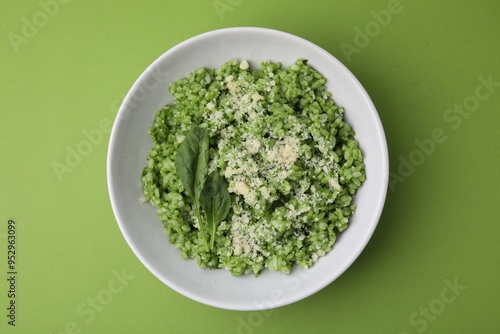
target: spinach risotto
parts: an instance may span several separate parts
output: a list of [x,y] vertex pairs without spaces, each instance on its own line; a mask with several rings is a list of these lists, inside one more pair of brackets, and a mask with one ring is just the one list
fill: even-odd
[[356,211],[351,199],[365,179],[365,170],[360,150],[352,129],[344,120],[344,109],[336,104],[325,85],[325,78],[302,59],[285,68],[279,63],[263,61],[258,69],[252,69],[247,61],[232,59],[217,69],[202,68],[171,84],[170,91],[174,98],[173,104],[165,105],[156,115],[149,131],[153,143],[141,178],[144,200],[155,206],[169,240],[177,248],[184,259],[195,259],[202,268],[224,268],[236,276],[252,273],[256,277],[264,269],[289,273],[295,263],[304,268],[310,267],[333,248],[337,234],[347,228],[349,219]]

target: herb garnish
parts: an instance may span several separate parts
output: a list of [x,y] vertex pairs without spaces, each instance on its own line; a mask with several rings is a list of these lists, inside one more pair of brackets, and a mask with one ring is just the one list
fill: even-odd
[[[193,127],[186,136],[184,140],[181,144],[176,155],[175,166],[180,179],[188,196],[193,199],[195,207],[195,213],[198,220],[200,233],[207,251],[212,250],[214,246],[216,230],[221,221],[226,217],[231,206],[231,201],[228,189],[228,183],[216,172],[212,172],[207,178],[209,151],[209,137],[206,129],[199,127]],[[211,230],[211,238],[209,243],[204,227],[205,223]],[[200,209],[200,205],[203,209],[206,216],[206,220],[203,219]]]

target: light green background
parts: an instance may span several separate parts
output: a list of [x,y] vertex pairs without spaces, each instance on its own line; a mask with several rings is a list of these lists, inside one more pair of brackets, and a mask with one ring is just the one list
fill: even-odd
[[[74,0],[60,6],[44,23],[41,4],[36,1],[3,1],[0,12],[0,310],[0,333],[454,333],[500,333],[499,255],[500,251],[499,166],[500,87],[493,87],[488,97],[473,105],[480,77],[500,83],[500,1],[433,1],[401,0],[389,22],[376,23],[374,12],[390,9],[389,1],[267,1],[261,0],[181,1],[120,1]],[[162,284],[135,257],[119,231],[109,203],[106,180],[106,161],[109,127],[125,94],[142,71],[162,53],[185,39],[210,30],[233,26],[262,26],[286,31],[313,41],[341,60],[359,79],[372,98],[380,114],[388,140],[392,176],[405,181],[392,184],[378,228],[362,255],[340,278],[320,292],[300,302],[265,313],[220,310],[191,301]],[[8,218],[16,220],[18,228],[18,315],[15,329],[6,325],[6,235]],[[53,163],[65,164],[69,150],[78,148],[92,150],[58,179]],[[435,128],[443,130],[446,139],[422,158],[415,140],[428,143]],[[446,122],[449,107],[466,102],[475,110],[466,117]],[[22,37],[24,25],[35,20],[41,25],[25,41],[17,46],[10,42],[14,33]],[[98,296],[108,302],[92,315],[90,302]],[[422,163],[413,170],[399,169],[402,159]],[[94,133],[94,145],[85,148],[86,133]],[[349,58],[342,49],[348,44],[358,49]],[[364,28],[371,29],[369,38],[355,37]],[[113,277],[123,271],[128,278],[122,284]],[[456,281],[461,287],[455,294],[446,286]],[[487,88],[478,88],[484,94]]]

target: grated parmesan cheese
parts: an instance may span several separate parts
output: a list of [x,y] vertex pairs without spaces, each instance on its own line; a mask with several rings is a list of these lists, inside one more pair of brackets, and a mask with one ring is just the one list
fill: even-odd
[[249,68],[249,64],[248,61],[244,60],[243,59],[240,63],[239,68],[243,70],[247,70]]
[[250,190],[248,186],[244,182],[238,181],[234,184],[233,191],[236,193],[244,196],[248,194]]
[[340,190],[341,188],[340,184],[338,183],[338,179],[336,178],[332,178],[334,179],[330,179],[329,182],[333,189],[334,188],[336,190]]
[[255,139],[247,139],[245,143],[245,146],[247,150],[250,154],[254,154],[258,153],[259,150],[261,145],[260,144],[259,140]]
[[212,111],[213,109],[214,111],[215,105],[215,104],[211,102],[208,102],[206,106],[207,108],[208,109]]

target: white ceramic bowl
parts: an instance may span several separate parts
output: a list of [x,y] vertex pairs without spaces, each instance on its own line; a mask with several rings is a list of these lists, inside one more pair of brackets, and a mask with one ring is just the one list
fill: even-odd
[[[218,30],[202,34],[181,43],[166,52],[150,65],[136,81],[125,98],[116,118],[111,135],[107,160],[108,187],[113,210],[122,233],[133,251],[140,260],[157,278],[176,291],[196,301],[220,308],[236,310],[256,310],[274,308],[292,303],[312,295],[332,282],[350,266],[364,249],[376,227],[382,211],[386,195],[388,180],[388,154],[384,131],[375,107],[361,84],[343,64],[323,49],[308,41],[287,33],[269,29],[244,27]],[[327,77],[327,85],[337,103],[345,108],[345,117],[354,129],[364,156],[367,178],[355,197],[357,211],[350,221],[350,225],[339,237],[332,251],[320,260],[313,268],[306,270],[296,267],[290,275],[264,270],[258,279],[252,276],[234,277],[226,270],[202,270],[193,260],[187,261],[182,259],[179,252],[169,242],[152,206],[140,202],[142,195],[140,178],[151,143],[148,132],[156,112],[164,105],[174,100],[167,89],[172,82],[201,67],[217,68],[231,58],[247,59],[252,67],[264,60],[279,61],[286,65],[291,64],[298,58],[308,59],[310,65]]]

